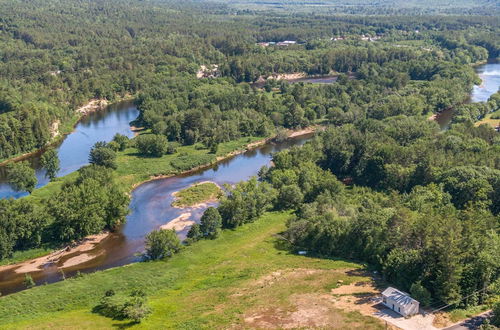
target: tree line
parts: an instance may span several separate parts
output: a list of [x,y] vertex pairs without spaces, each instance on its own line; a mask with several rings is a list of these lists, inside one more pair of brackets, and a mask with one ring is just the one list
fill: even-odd
[[[116,1],[112,4],[101,1],[92,2],[49,0],[28,3],[13,1],[1,3],[0,41],[3,53],[0,59],[0,159],[5,159],[43,147],[53,139],[52,124],[58,121],[66,132],[76,119],[74,109],[94,98],[103,98],[112,101],[119,97],[145,91],[175,77],[182,79],[194,76],[201,64],[219,64],[221,73],[238,81],[254,81],[260,76],[275,73],[302,71],[313,74],[327,73],[331,70],[342,72],[357,71],[363,62],[375,62],[380,65],[389,60],[405,60],[421,56],[430,44],[432,53],[444,60],[466,63],[497,57],[500,49],[496,36],[498,24],[491,16],[438,17],[420,15],[409,20],[407,16],[382,16],[360,17],[351,15],[285,14],[278,19],[272,14],[242,10],[226,19],[235,9],[223,4],[183,3],[172,1]],[[343,35],[354,37],[362,34],[382,34],[388,43],[403,43],[400,48],[380,47],[354,40],[340,43],[328,42],[329,37]],[[304,44],[286,49],[263,48],[254,44],[259,41],[281,41],[286,39],[296,40]],[[418,44],[418,48],[407,48],[407,42]]]
[[129,199],[114,181],[112,170],[98,165],[90,165],[80,169],[76,178],[64,184],[59,192],[54,195],[38,200],[23,198],[18,200],[8,199],[0,199],[0,260],[11,256],[15,251],[44,246],[55,246],[84,238],[89,235],[96,234],[105,229],[111,230],[124,221],[125,216],[128,212],[128,205]]
[[[293,210],[294,214],[283,234],[292,251],[305,250],[320,256],[342,257],[366,262],[371,268],[379,270],[388,282],[410,292],[426,306],[440,306],[444,304],[454,304],[465,307],[490,302],[498,293],[500,266],[498,259],[500,199],[499,165],[500,137],[491,128],[462,125],[443,133],[438,133],[434,126],[418,119],[409,126],[405,119],[387,121],[362,120],[353,125],[329,129],[304,146],[282,151],[274,155],[272,168],[262,168],[258,177],[229,188],[218,208],[219,228],[234,228],[255,220],[267,210]],[[410,126],[417,126],[409,143],[394,137],[405,135]],[[444,142],[451,139],[459,150],[449,151],[450,144]],[[193,236],[200,230],[192,228]]]

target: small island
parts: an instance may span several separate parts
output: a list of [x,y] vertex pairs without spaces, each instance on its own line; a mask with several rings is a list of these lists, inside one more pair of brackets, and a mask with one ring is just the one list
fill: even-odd
[[175,198],[172,204],[173,207],[181,208],[192,207],[196,207],[202,204],[214,201],[218,199],[222,195],[222,191],[220,187],[213,182],[207,182],[201,182],[193,185],[187,188],[174,193]]

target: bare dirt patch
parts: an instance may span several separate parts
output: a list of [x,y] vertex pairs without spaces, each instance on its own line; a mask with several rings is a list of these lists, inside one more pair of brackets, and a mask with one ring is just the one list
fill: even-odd
[[432,325],[438,328],[442,328],[450,326],[454,324],[455,323],[451,321],[450,316],[448,313],[442,312],[438,312],[434,314],[435,316]]
[[347,294],[359,294],[363,293],[378,294],[380,291],[376,289],[373,282],[357,282],[346,285],[342,285],[337,288],[331,290],[331,293],[336,294],[342,295]]
[[341,329],[345,328],[344,317],[335,308],[331,300],[331,296],[324,294],[317,294],[311,293],[309,294],[292,295],[289,300],[292,306],[291,310],[287,310],[277,307],[265,308],[259,311],[246,316],[244,319],[246,325],[257,328],[281,328],[285,329],[306,328],[318,328]]
[[[349,274],[353,269],[319,269],[298,268],[275,271],[250,282],[245,287],[241,288],[230,297],[234,299],[245,299],[254,304],[255,308],[250,308],[242,315],[243,328],[281,328],[285,329],[306,328],[320,328],[335,329],[358,328],[367,329],[365,316],[351,313],[352,309],[343,310],[337,303],[338,297],[330,292],[328,288],[334,286],[339,282],[349,282],[353,280]],[[373,327],[378,327],[380,324],[378,320],[373,318]],[[367,286],[363,286],[364,290],[367,291]]]

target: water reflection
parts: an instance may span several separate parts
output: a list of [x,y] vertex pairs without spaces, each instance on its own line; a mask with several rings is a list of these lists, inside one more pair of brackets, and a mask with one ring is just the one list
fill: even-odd
[[[84,165],[88,164],[88,155],[91,148],[97,141],[110,141],[116,133],[120,133],[129,137],[133,136],[129,123],[138,117],[139,112],[132,102],[127,101],[112,105],[101,111],[95,112],[90,114],[84,118],[76,125],[75,130],[64,139],[57,147],[61,170],[59,172],[57,176],[61,177],[71,173],[77,170]],[[17,192],[12,189],[7,181],[5,167],[0,167],[0,198],[19,198],[28,194],[25,192]],[[41,168],[40,163],[42,152],[40,152],[27,159],[35,170],[38,181],[37,188],[44,187],[49,181],[45,176],[45,170]]]

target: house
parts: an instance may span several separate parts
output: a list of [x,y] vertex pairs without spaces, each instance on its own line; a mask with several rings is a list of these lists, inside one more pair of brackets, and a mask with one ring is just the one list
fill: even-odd
[[296,41],[284,40],[286,41],[279,42],[275,45],[280,46],[286,46],[293,45],[297,43]]
[[389,287],[382,292],[383,300],[383,304],[403,316],[409,316],[417,314],[419,311],[419,302],[412,298],[406,293],[398,290],[392,287]]

